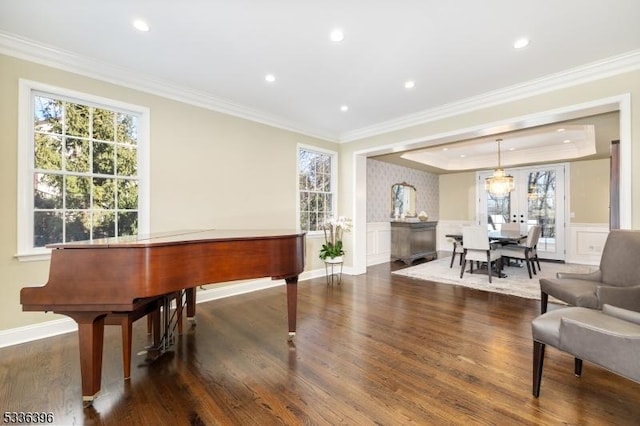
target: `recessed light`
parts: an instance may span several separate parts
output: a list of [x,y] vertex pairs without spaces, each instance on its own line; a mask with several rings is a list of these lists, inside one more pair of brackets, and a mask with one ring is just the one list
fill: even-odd
[[514,42],[513,47],[516,49],[521,49],[529,45],[529,40],[526,38],[520,38]]
[[566,144],[571,142],[571,140],[567,139],[562,141],[564,142],[562,143]]
[[411,89],[415,87],[415,82],[411,80],[409,80],[405,82],[404,87],[407,89]]
[[335,29],[331,31],[330,36],[330,40],[334,42],[340,42],[344,40],[344,33],[342,29]]
[[349,107],[346,105],[342,105],[340,108],[341,111],[345,112],[349,110]]
[[460,158],[464,158],[467,156],[465,154],[461,154],[460,157]]
[[138,19],[133,22],[133,27],[142,32],[148,32],[150,29],[149,25],[143,20],[139,19]]
[[559,128],[558,127],[557,132],[564,132],[565,130],[565,128]]
[[267,74],[265,77],[265,80],[270,83],[275,82],[276,78],[275,79],[275,75],[271,74]]

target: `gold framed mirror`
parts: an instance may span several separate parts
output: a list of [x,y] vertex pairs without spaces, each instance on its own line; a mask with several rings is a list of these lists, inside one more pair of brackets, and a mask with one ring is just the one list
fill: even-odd
[[391,217],[397,220],[406,218],[415,217],[417,216],[416,211],[416,188],[412,185],[405,182],[392,185],[391,190]]

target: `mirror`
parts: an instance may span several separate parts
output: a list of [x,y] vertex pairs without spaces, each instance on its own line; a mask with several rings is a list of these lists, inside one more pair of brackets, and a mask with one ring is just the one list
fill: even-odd
[[391,217],[395,219],[402,219],[408,217],[416,217],[416,188],[412,185],[411,185],[405,182],[392,185],[391,192]]

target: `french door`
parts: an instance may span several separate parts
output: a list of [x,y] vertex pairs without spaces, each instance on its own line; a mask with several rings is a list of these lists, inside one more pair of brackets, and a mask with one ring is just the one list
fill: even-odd
[[499,229],[505,222],[517,222],[526,230],[535,225],[541,225],[542,231],[537,248],[539,258],[565,261],[565,165],[559,165],[539,166],[515,169],[507,169],[506,173],[513,176],[515,181],[515,190],[502,198],[497,198],[485,191],[484,186],[485,179],[491,176],[493,172],[478,172],[478,186],[479,202],[478,209],[479,223],[486,226],[490,229]]

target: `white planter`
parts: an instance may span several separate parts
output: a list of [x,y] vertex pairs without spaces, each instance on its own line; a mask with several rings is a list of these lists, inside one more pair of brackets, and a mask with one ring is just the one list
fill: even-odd
[[343,256],[338,256],[334,258],[327,257],[324,261],[326,263],[330,264],[334,264],[343,263]]

